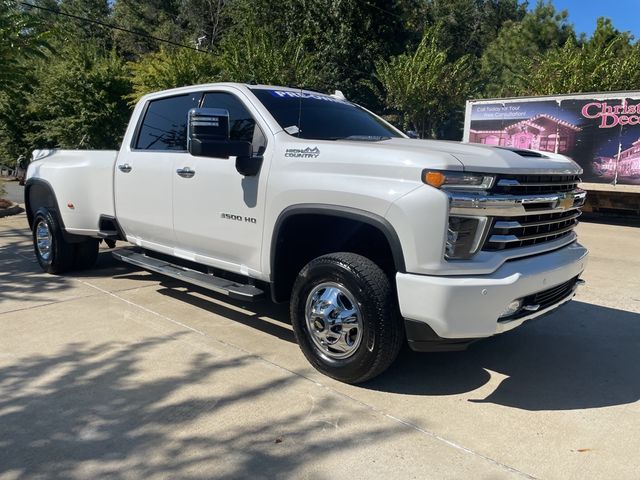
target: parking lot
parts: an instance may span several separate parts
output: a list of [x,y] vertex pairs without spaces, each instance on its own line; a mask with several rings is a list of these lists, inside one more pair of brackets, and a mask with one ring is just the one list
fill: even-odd
[[360,386],[343,385],[319,374],[307,364],[294,341],[286,306],[244,305],[115,262],[108,251],[101,252],[96,270],[59,277],[42,274],[32,254],[26,219],[24,214],[0,219],[0,478],[46,477],[51,478],[220,478],[555,478],[639,478],[640,458],[640,227],[582,223],[578,230],[582,242],[591,249],[591,259],[576,299],[559,311],[510,333],[473,344],[467,352],[431,354],[405,353],[384,376]]

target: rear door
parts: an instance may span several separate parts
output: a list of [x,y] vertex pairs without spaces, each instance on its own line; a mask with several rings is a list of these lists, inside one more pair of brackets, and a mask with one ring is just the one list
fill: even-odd
[[140,116],[141,120],[133,137],[131,144],[121,150],[116,162],[115,173],[115,201],[118,220],[130,242],[150,249],[172,254],[175,241],[173,226],[173,196],[174,164],[188,155],[186,148],[186,131],[188,110],[198,106],[201,93],[186,94],[149,100]]

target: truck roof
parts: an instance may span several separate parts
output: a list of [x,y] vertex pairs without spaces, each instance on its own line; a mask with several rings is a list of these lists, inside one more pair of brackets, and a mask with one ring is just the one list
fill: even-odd
[[149,93],[139,99],[142,100],[159,96],[165,96],[168,94],[177,94],[188,93],[205,89],[224,86],[225,87],[233,87],[241,90],[260,89],[274,89],[307,93],[328,95],[327,93],[319,92],[298,87],[258,84],[252,84],[236,82],[216,82],[212,83],[206,83],[168,89]]

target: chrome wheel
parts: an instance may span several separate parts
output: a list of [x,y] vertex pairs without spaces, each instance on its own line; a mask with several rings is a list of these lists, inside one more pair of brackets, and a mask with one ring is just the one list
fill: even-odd
[[45,221],[41,220],[36,226],[36,246],[38,253],[43,260],[48,261],[51,255],[52,238],[50,230],[48,225]]
[[354,354],[362,341],[363,328],[362,315],[352,294],[342,285],[330,281],[319,285],[312,289],[307,298],[305,309],[306,324],[312,340],[317,347],[326,355],[334,359],[344,359]]

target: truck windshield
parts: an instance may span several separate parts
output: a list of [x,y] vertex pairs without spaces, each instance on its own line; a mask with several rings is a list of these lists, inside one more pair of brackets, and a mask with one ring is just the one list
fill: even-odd
[[345,100],[326,95],[300,91],[252,88],[252,91],[286,132],[294,136],[305,139],[336,140],[344,139],[362,141],[378,141],[401,136],[398,132],[381,120],[372,115],[360,107]]

